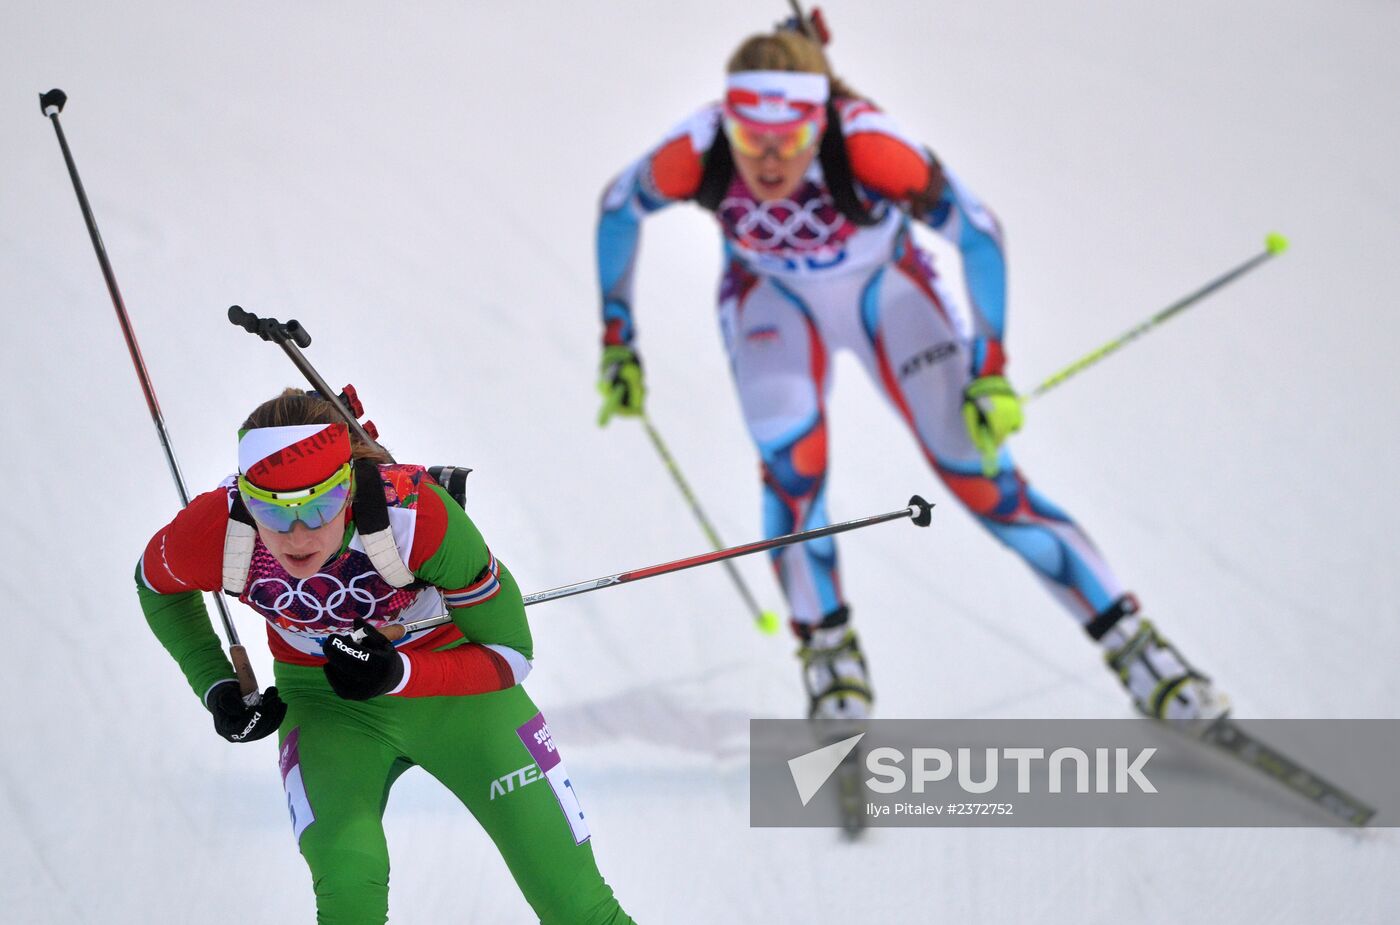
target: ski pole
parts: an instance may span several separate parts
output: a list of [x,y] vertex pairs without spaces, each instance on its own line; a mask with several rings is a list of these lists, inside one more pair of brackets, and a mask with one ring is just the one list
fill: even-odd
[[[133,364],[182,504],[188,507],[189,495],[151,382],[92,211],[59,119],[67,99],[66,94],[59,88],[40,94],[41,112],[52,121],[67,168]],[[246,649],[241,644],[223,597],[215,593],[214,598],[229,644],[229,653],[244,701],[251,707],[261,702],[261,695]]]
[[[701,507],[696,496],[646,412],[641,416],[644,428],[654,447],[715,551],[725,546]],[[748,607],[755,624],[764,634],[776,634],[780,621],[775,611],[761,609],[750,589],[733,563],[726,559],[723,563],[730,578]]]
[[[916,526],[925,527],[930,524],[933,505],[916,494],[910,498],[907,506],[898,510],[714,551],[664,563],[579,582],[523,596],[524,606],[575,595],[724,560],[909,517]],[[410,623],[389,625],[379,630],[392,642],[410,633],[442,625],[451,621],[450,614],[443,613]],[[357,641],[364,639],[363,631],[357,631],[351,635]]]
[[306,358],[300,349],[311,346],[311,337],[308,331],[294,319],[282,324],[274,318],[261,318],[235,304],[228,308],[228,317],[231,323],[267,341],[278,344],[319,394],[332,403],[354,433],[367,444],[378,448],[392,459],[388,451],[377,442],[377,435],[360,422],[337,393],[333,391]]
[[1118,337],[1087,354],[1048,378],[1022,397],[1023,403],[1039,397],[1085,369],[1097,363],[1190,306],[1249,272],[1266,261],[1286,250],[1289,243],[1283,235],[1271,232],[1266,237],[1264,250],[1163,309]]

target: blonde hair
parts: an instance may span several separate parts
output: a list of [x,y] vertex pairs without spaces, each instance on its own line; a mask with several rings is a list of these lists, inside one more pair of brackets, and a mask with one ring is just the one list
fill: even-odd
[[[260,404],[243,423],[241,430],[269,427],[301,425],[343,423],[344,419],[331,401],[297,388],[289,387],[276,397]],[[368,459],[378,464],[391,464],[394,460],[382,447],[365,443],[351,428],[351,459]]]
[[760,70],[788,71],[823,74],[830,79],[832,97],[861,98],[844,81],[832,74],[821,46],[801,33],[786,29],[780,29],[770,34],[757,34],[745,39],[730,57],[726,73]]

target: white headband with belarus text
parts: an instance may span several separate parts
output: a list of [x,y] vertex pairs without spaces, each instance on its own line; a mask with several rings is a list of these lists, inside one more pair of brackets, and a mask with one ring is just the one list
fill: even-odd
[[245,474],[257,463],[325,430],[329,426],[323,423],[315,424],[262,427],[249,430],[239,439],[239,472]]
[[727,75],[726,109],[734,115],[746,121],[764,124],[780,124],[810,118],[814,110],[820,111],[828,101],[830,90],[829,79],[825,74],[785,71],[744,71]]

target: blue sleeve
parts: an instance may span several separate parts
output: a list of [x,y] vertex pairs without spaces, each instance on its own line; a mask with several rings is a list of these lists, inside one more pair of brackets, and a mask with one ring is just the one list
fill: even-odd
[[605,344],[631,344],[636,334],[632,308],[633,276],[639,245],[642,219],[674,202],[646,188],[651,152],[632,165],[611,183],[603,198],[596,236],[596,246]]
[[[945,170],[946,181],[938,201],[921,219],[930,227],[958,248],[962,260],[970,310],[974,320],[974,348],[999,356],[1006,329],[1006,267],[1001,228],[995,216],[955,177]],[[980,373],[986,364],[974,356],[974,371]]]

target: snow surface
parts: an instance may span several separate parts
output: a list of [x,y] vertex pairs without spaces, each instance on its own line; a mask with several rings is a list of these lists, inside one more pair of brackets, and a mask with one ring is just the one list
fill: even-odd
[[[143,541],[173,513],[176,500],[38,93],[58,85],[72,96],[63,118],[190,486],[203,491],[233,467],[235,426],[255,403],[299,379],[280,352],[229,327],[229,303],[308,325],[312,359],[333,382],[353,381],[400,459],[472,465],[471,513],[529,591],[700,551],[705,544],[637,425],[596,428],[592,222],[604,181],[718,88],[723,61],[738,39],[782,15],[782,3],[280,4],[9,2],[0,8],[0,300],[3,305],[3,590],[9,614],[0,731],[0,920],[29,923],[309,922],[313,895],[288,827],[272,742],[226,746],[144,624],[130,582]],[[1396,346],[1400,5],[1379,1],[832,3],[837,68],[929,144],[999,213],[1009,233],[1012,375],[1025,387],[1257,250],[1269,229],[1290,234],[1293,250],[1032,407],[1014,450],[1037,484],[1080,518],[1172,638],[1231,692],[1245,717],[1384,717],[1396,714],[1400,588],[1394,563]],[[539,657],[528,687],[550,718],[589,816],[600,867],[641,922],[1389,922],[1400,914],[1395,830],[878,830],[854,847],[827,831],[748,828],[745,721],[797,714],[802,700],[790,641],[756,635],[721,569],[712,567],[530,609]],[[843,541],[844,572],[886,717],[1127,716],[1125,699],[1089,644],[1024,569],[957,509],[853,361],[842,360],[834,402],[831,510],[839,520],[895,508],[916,490],[938,502],[934,528],[877,527]],[[712,319],[718,239],[707,217],[679,206],[647,224],[637,303],[654,418],[730,543],[758,535],[759,487]],[[398,784],[388,808],[395,922],[528,922],[530,913],[486,837],[445,791],[416,771]],[[272,677],[257,618],[240,607],[236,620],[263,679]],[[762,562],[740,565],[766,603],[780,598]]]

